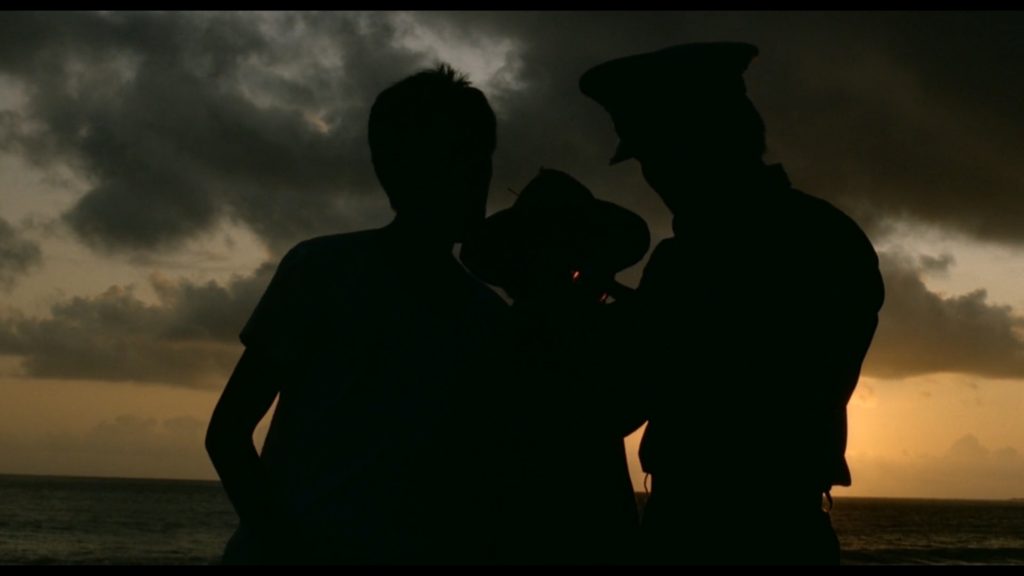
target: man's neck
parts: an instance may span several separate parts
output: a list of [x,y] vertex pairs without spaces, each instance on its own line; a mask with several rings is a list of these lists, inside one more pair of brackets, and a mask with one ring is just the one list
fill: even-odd
[[692,185],[708,192],[722,192],[728,194],[744,193],[749,191],[749,184],[758,183],[764,179],[770,167],[762,163],[755,164],[744,164],[721,167],[715,170],[693,175],[691,179]]
[[425,221],[396,216],[386,228],[389,234],[411,252],[427,256],[453,257],[454,241],[438,233],[437,226]]
[[791,187],[788,177],[780,164],[758,164],[722,171],[714,175],[705,175],[680,179],[672,193],[677,200],[673,209],[673,230],[678,234],[685,228],[698,229],[714,225],[723,217],[734,219],[745,214],[760,214],[768,207],[766,203],[775,203],[779,197],[772,191]]

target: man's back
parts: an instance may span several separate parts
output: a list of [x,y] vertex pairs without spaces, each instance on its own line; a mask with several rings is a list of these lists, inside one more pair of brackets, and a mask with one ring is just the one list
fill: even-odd
[[471,427],[484,421],[490,399],[480,371],[505,303],[466,273],[450,254],[424,253],[386,229],[323,237],[300,243],[286,257],[241,337],[248,347],[275,355],[292,373],[281,385],[279,401],[262,455],[269,477],[306,538],[306,561],[420,562],[453,558],[445,545],[457,531],[473,530],[472,508],[460,505],[464,485],[452,476],[468,460],[479,458],[489,434]]
[[[747,183],[752,188],[729,213],[678,215],[674,224],[677,236],[660,244],[650,259],[638,292],[650,322],[652,383],[649,393],[650,421],[641,446],[643,468],[654,476],[654,499],[673,507],[672,499],[689,498],[689,513],[672,516],[669,521],[699,530],[701,522],[722,522],[721,530],[752,529],[750,540],[767,538],[765,530],[799,524],[797,510],[805,510],[809,522],[815,522],[822,492],[832,485],[850,483],[845,463],[845,405],[856,383],[862,361],[873,334],[882,297],[882,285],[873,248],[855,223],[828,203],[791,189],[780,168],[768,177]],[[710,527],[704,533],[716,545],[726,545]]]

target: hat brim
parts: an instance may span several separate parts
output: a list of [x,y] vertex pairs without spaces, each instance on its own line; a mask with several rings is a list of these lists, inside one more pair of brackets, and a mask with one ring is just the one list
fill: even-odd
[[559,229],[537,225],[526,217],[523,211],[513,207],[498,212],[487,218],[476,234],[461,246],[460,259],[472,273],[488,284],[508,288],[522,281],[545,255],[566,258],[565,266],[583,266],[613,275],[643,260],[650,246],[650,235],[646,222],[638,215],[613,203],[594,199],[588,203],[587,208],[570,221],[562,223]]
[[506,287],[519,275],[523,273],[521,258],[515,247],[521,240],[521,231],[520,218],[512,207],[489,216],[479,228],[462,244],[459,257],[468,270],[484,282],[495,286]]

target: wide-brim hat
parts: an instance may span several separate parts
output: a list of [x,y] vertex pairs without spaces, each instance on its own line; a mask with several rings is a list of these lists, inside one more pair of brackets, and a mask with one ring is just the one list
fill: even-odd
[[487,283],[505,288],[524,281],[539,265],[550,263],[593,273],[613,275],[641,261],[650,247],[650,234],[645,221],[637,214],[616,204],[598,199],[582,184],[564,172],[543,168],[521,192],[515,204],[488,217],[477,231],[462,246],[460,258],[470,271]]

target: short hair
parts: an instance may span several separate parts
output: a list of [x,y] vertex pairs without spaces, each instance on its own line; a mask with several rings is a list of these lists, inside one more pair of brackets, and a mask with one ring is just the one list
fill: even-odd
[[397,213],[403,206],[421,201],[409,194],[435,183],[455,157],[465,154],[492,154],[496,145],[496,118],[484,94],[448,65],[443,63],[433,68],[416,73],[394,84],[379,94],[371,109],[368,127],[368,139],[375,172]]

